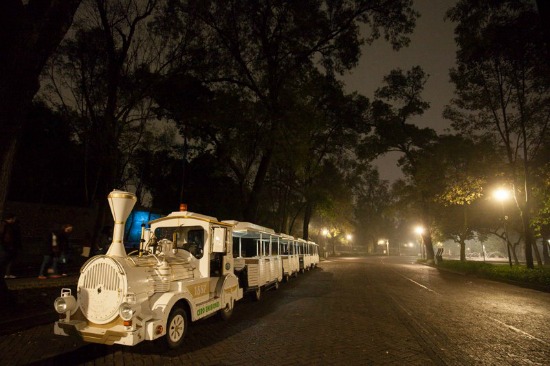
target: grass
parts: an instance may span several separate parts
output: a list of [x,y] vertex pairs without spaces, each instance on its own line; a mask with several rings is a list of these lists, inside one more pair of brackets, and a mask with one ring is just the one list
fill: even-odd
[[455,260],[443,260],[436,267],[449,269],[463,273],[470,274],[495,280],[503,280],[524,283],[543,287],[550,290],[550,267],[537,267],[533,269],[529,269],[524,265],[512,266],[499,264],[499,265],[482,262],[467,261],[463,262]]

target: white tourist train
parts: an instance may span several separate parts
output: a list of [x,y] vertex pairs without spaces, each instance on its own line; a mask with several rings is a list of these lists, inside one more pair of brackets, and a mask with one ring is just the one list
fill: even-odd
[[187,211],[178,211],[150,222],[148,228],[143,227],[139,249],[127,254],[123,242],[124,225],[136,201],[135,194],[114,190],[108,197],[114,220],[113,241],[107,253],[90,258],[82,267],[75,294],[65,287],[53,304],[60,317],[54,326],[54,334],[79,337],[88,342],[107,344],[135,345],[143,341],[164,338],[168,347],[175,348],[182,344],[189,323],[217,314],[223,319],[229,318],[237,301],[241,300],[245,293],[251,293],[256,300],[260,299],[261,292],[269,288],[278,288],[280,282],[304,270],[314,268],[319,262],[318,248],[315,243],[276,233],[271,229],[247,222],[219,221],[216,218]]

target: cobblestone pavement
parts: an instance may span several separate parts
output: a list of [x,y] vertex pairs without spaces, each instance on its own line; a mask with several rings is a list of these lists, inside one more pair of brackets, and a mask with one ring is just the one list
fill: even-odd
[[245,300],[238,303],[231,319],[225,322],[212,318],[193,324],[181,349],[164,352],[155,342],[146,342],[134,347],[88,344],[52,334],[52,324],[32,326],[25,330],[0,336],[0,352],[3,356],[3,364],[12,365],[36,364],[41,365],[75,364],[92,365],[169,365],[174,364],[197,365],[547,365],[550,358],[550,294],[501,283],[441,272],[434,268],[411,263],[413,258],[340,258],[322,262],[318,269],[306,273],[279,288],[264,293],[260,302]]

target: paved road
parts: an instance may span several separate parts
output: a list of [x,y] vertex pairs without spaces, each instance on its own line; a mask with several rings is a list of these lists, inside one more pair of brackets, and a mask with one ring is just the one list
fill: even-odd
[[199,365],[503,365],[548,365],[550,358],[550,294],[500,283],[439,271],[435,268],[414,264],[413,258],[396,257],[340,258],[322,262],[319,268],[282,285],[279,290],[266,292],[259,303],[245,300],[238,304],[230,321],[224,322],[212,318],[192,325],[184,348],[163,353],[152,341],[134,347],[86,345],[65,337],[52,336],[52,324],[37,326],[22,332],[0,337],[0,352],[3,356],[3,364],[18,364],[155,365],[176,364]]

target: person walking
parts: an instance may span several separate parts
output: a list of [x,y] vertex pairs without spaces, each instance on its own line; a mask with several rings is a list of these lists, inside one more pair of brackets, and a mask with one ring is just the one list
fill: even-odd
[[62,225],[60,230],[54,231],[49,234],[45,243],[43,259],[38,276],[39,279],[46,279],[47,277],[49,266],[51,262],[52,270],[51,278],[58,278],[66,274],[62,272],[60,275],[59,265],[66,260],[67,253],[69,246],[69,235],[73,232],[73,227],[70,223]]
[[0,243],[4,252],[4,261],[3,272],[0,274],[6,279],[10,279],[17,278],[11,272],[12,265],[18,254],[21,244],[21,234],[18,221],[15,214],[10,213],[6,215],[4,219],[0,223]]

